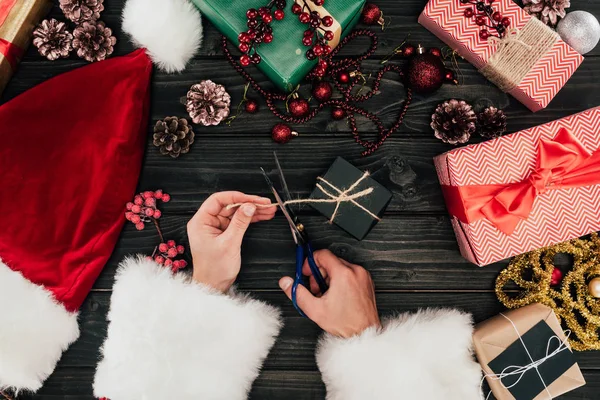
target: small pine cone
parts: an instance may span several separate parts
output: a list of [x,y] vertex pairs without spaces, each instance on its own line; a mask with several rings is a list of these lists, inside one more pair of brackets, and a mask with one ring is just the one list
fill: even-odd
[[224,86],[215,83],[210,80],[205,80],[192,86],[187,94],[186,108],[192,120],[196,124],[201,124],[207,126],[214,125],[218,125],[223,119],[227,118],[230,112],[230,107],[231,99]]
[[104,9],[103,0],[60,0],[60,7],[66,18],[77,24],[79,24],[85,21],[95,21],[100,18],[100,14]]
[[67,26],[64,22],[60,22],[55,19],[46,19],[37,26],[33,33],[33,45],[37,47],[39,54],[45,57],[49,60],[55,60],[59,58],[67,58],[72,50],[71,42],[73,38],[72,34],[67,30]]
[[557,25],[559,17],[563,19],[566,15],[566,9],[571,7],[570,0],[524,0],[523,2],[525,11],[541,20],[544,23],[550,26],[554,27]]
[[153,145],[159,148],[160,153],[164,155],[169,155],[173,158],[177,158],[180,154],[184,154],[189,152],[191,146],[194,142],[195,135],[192,128],[186,119],[175,117],[167,117],[163,120],[158,120],[154,128],[153,141]]
[[477,115],[477,127],[480,135],[485,138],[495,138],[504,134],[507,129],[507,118],[503,111],[493,107],[489,107]]
[[463,101],[453,99],[439,105],[432,116],[431,126],[435,132],[435,136],[446,143],[452,144],[465,143],[469,140],[471,135],[476,131],[476,115],[471,105]]
[[90,22],[86,21],[76,27],[73,33],[73,48],[77,50],[77,56],[91,62],[104,60],[109,55],[113,53],[116,42],[116,38],[112,34],[112,30],[106,27],[104,23],[100,21]]

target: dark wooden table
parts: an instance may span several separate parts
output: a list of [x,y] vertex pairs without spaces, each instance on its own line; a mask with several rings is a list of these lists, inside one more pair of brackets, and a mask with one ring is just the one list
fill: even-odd
[[[452,148],[434,138],[428,124],[435,105],[449,98],[464,98],[476,106],[494,105],[505,110],[509,118],[509,131],[514,132],[600,105],[600,46],[590,54],[576,73],[547,109],[534,114],[512,98],[498,90],[466,62],[458,62],[465,79],[459,87],[446,86],[431,96],[415,98],[402,129],[371,157],[360,158],[360,149],[353,141],[346,123],[332,121],[326,112],[305,125],[295,127],[302,135],[283,147],[270,141],[270,129],[278,121],[265,108],[257,116],[243,115],[230,126],[225,125],[211,128],[197,127],[196,141],[190,153],[176,160],[160,155],[149,139],[139,190],[162,188],[172,195],[172,201],[163,207],[162,229],[167,237],[184,241],[186,236],[185,224],[206,197],[216,191],[237,190],[264,195],[268,194],[257,167],[272,165],[272,150],[277,150],[287,175],[292,194],[303,198],[309,194],[318,175],[324,172],[336,156],[342,156],[361,169],[369,169],[394,192],[394,198],[384,218],[364,241],[358,242],[309,209],[301,211],[317,248],[328,248],[352,262],[364,265],[372,274],[376,284],[380,311],[385,314],[431,306],[456,307],[473,313],[476,322],[486,319],[503,310],[493,292],[495,276],[508,264],[503,262],[483,268],[475,267],[460,256],[431,158]],[[320,330],[311,321],[300,318],[276,284],[278,279],[294,270],[294,248],[285,219],[279,215],[273,221],[257,225],[248,232],[243,254],[244,264],[238,282],[241,289],[282,308],[286,325],[252,390],[251,399],[325,399],[325,389],[314,361],[314,349]],[[158,238],[151,228],[139,233],[129,224],[125,229],[111,259],[82,308],[80,317],[81,337],[67,352],[35,399],[92,399],[92,382],[100,347],[106,334],[106,317],[116,266],[125,255],[138,252],[150,254]],[[204,79],[211,79],[226,86],[236,105],[241,98],[244,82],[227,63],[221,53],[218,31],[205,21],[205,39],[200,53],[182,75],[155,74],[152,89],[152,121],[171,115],[186,116],[185,108],[178,101],[192,84]],[[391,26],[379,33],[380,43],[376,58],[365,64],[376,71],[381,60],[410,33],[411,41],[429,46],[442,46],[441,42],[416,22],[427,0],[377,0],[391,21]],[[31,47],[2,97],[3,103],[49,78],[87,64],[76,57],[49,63]],[[575,354],[589,384],[562,397],[566,399],[598,399],[600,391],[600,353],[586,352]],[[404,96],[403,86],[391,75],[382,83],[382,92],[368,103],[369,108],[391,123]],[[134,49],[120,29],[120,14],[125,0],[105,0],[106,9],[102,18],[114,31],[119,40],[115,55],[124,55]],[[600,17],[600,2],[593,0],[574,1],[572,9],[587,10]],[[348,54],[363,52],[367,42],[356,41],[349,47]],[[361,131],[374,135],[370,123],[361,123]],[[63,19],[57,5],[52,12],[53,17]]]

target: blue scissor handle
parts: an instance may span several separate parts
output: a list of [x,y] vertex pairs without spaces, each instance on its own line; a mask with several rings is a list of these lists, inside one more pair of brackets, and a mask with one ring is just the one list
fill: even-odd
[[[300,244],[296,246],[296,272],[293,286],[292,287],[292,301],[294,306],[301,316],[307,318],[306,314],[300,308],[297,303],[297,289],[299,285],[303,285],[304,278],[302,273],[302,269],[305,258],[305,249],[303,245]],[[313,250],[311,244],[307,242],[306,247],[306,254],[311,272],[318,284],[322,294],[323,294],[328,290],[328,286],[319,270],[314,259]]]

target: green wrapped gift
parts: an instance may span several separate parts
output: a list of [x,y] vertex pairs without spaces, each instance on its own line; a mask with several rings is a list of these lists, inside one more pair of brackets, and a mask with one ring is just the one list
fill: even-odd
[[[304,54],[308,48],[302,45],[303,32],[308,28],[291,11],[294,0],[288,0],[285,10],[285,18],[280,21],[274,20],[272,24],[274,39],[272,43],[259,45],[257,52],[263,60],[257,66],[263,73],[281,89],[288,92],[294,89],[316,64],[317,60],[309,61]],[[248,9],[253,8],[257,9],[268,4],[268,0],[192,0],[206,18],[212,22],[234,45],[238,46],[238,33],[248,30],[246,13]],[[348,34],[359,20],[365,0],[327,0],[323,6],[342,27],[342,38]]]

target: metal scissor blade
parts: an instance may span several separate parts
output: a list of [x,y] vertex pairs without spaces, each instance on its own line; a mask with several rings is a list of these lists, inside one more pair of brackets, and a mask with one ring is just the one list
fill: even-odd
[[284,175],[279,161],[277,155],[276,151],[273,152],[273,153],[276,165],[279,175],[283,191],[284,191],[284,196],[287,198],[284,200],[291,200],[291,195],[289,191],[287,183]]
[[287,208],[278,192],[275,188],[272,182],[265,171],[261,166],[261,170],[265,179],[271,190],[275,198],[275,199],[283,213],[289,224],[292,232],[293,238],[296,244],[298,244],[301,237],[302,237],[296,226],[296,225],[292,217],[289,213]]

